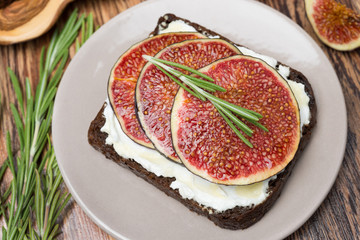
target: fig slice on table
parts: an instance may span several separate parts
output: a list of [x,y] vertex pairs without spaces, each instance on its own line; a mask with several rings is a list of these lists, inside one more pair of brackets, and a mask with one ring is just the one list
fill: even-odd
[[144,133],[136,117],[134,96],[136,83],[142,69],[146,62],[142,57],[143,54],[153,56],[158,52],[168,45],[190,39],[206,38],[202,34],[196,33],[179,32],[177,33],[167,33],[148,38],[134,45],[123,54],[121,56],[115,64],[110,75],[108,85],[108,92],[109,100],[122,129],[127,136],[137,143],[150,148],[154,147]]
[[331,47],[337,50],[345,51],[352,50],[360,46],[360,14],[333,0],[305,0],[306,10],[307,15],[310,22],[313,27],[315,32],[322,42]]
[[[144,67],[137,82],[136,91],[136,102],[138,110],[137,114],[145,133],[154,145],[157,150],[165,156],[176,162],[180,162],[173,148],[171,138],[170,123],[171,111],[173,102],[175,95],[179,88],[177,84],[163,73],[153,64],[148,63]],[[199,39],[195,40],[189,40],[169,46],[158,53],[155,57],[177,63],[196,69],[203,67],[219,59],[239,54],[241,53],[235,46],[223,40],[217,39]]]
[[217,84],[227,89],[227,92],[217,92],[213,94],[229,102],[259,113],[264,117],[258,121],[267,128],[269,132],[264,131],[244,120],[247,125],[254,131],[252,137],[248,137],[254,148],[249,147],[234,133],[209,100],[205,102],[193,96],[181,88],[175,98],[171,115],[171,128],[173,144],[176,152],[182,162],[191,172],[212,182],[227,185],[243,185],[250,184],[264,180],[280,172],[293,158],[297,150],[300,139],[300,121],[298,105],[294,96],[285,79],[280,76],[278,72],[261,60],[248,56],[238,55],[217,61],[199,70],[201,72],[213,78]]

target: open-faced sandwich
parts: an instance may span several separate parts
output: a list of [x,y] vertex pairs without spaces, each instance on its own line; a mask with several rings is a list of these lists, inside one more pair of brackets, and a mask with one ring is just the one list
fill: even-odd
[[220,227],[230,229],[244,229],[259,221],[276,201],[296,162],[307,144],[316,121],[316,106],[313,92],[309,83],[304,75],[270,57],[256,53],[202,26],[171,14],[167,14],[160,18],[156,27],[149,37],[131,47],[121,55],[111,71],[108,84],[108,98],[91,124],[88,133],[89,143],[107,157],[130,170],[170,196],[181,202],[189,209],[207,217]]

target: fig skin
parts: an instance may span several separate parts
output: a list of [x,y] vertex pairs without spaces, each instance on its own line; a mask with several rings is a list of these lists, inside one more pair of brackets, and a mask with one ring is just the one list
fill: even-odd
[[[150,72],[154,70],[162,76],[166,76],[158,70],[151,63],[147,63],[143,68],[137,82],[135,93],[137,112],[138,119],[146,135],[153,144],[155,148],[163,155],[174,162],[181,163],[180,159],[178,158],[171,142],[170,119],[172,104],[175,96],[170,92],[179,90],[179,86],[174,82],[167,78],[163,81],[156,77],[152,80],[148,80]],[[240,50],[233,45],[224,40],[218,39],[206,39],[198,39],[188,40],[168,46],[155,55],[156,58],[161,58],[172,61],[195,68],[206,65],[221,58],[241,54]],[[216,46],[222,46],[224,52],[213,52]],[[158,107],[152,104],[161,102],[163,109],[156,110]],[[169,92],[164,93],[159,89],[160,85],[163,90],[165,86]],[[145,86],[150,84],[158,87],[152,89]],[[199,50],[190,50],[191,47],[197,46]],[[179,54],[177,58],[177,51],[186,51]],[[205,50],[209,51],[203,56]]]
[[[111,105],[116,115],[122,129],[127,136],[135,142],[143,146],[154,149],[153,145],[149,140],[143,131],[142,127],[136,117],[136,105],[134,97],[136,83],[142,68],[145,64],[145,60],[141,56],[142,54],[155,55],[158,51],[171,44],[189,39],[205,38],[205,36],[199,33],[189,32],[181,32],[179,33],[166,33],[147,38],[133,45],[121,55],[114,65],[109,78],[108,85],[108,94]],[[132,61],[133,66],[125,66],[128,60]],[[116,90],[119,93],[115,94]],[[132,56],[134,54],[137,56]]]
[[[211,104],[206,102],[201,103],[181,88],[175,97],[171,115],[171,130],[174,149],[186,168],[193,173],[213,183],[228,185],[247,185],[265,180],[281,172],[293,159],[299,148],[299,144],[301,139],[299,110],[297,102],[286,80],[274,69],[261,60],[250,56],[238,55],[219,60],[199,70],[201,72],[213,78],[217,84],[227,89],[227,92],[232,92],[231,97],[225,93],[219,97],[236,104],[236,102],[243,101],[243,107],[262,113],[264,117],[262,124],[269,129],[268,133],[253,127],[254,135],[249,139],[255,146],[251,149],[236,136],[217,113]],[[227,77],[222,74],[231,72],[233,77]],[[250,92],[245,88],[250,84]],[[252,66],[258,68],[251,71]],[[241,89],[240,93],[234,90]]]
[[[350,51],[360,47],[360,14],[333,0],[305,0],[306,13],[309,20],[316,34],[323,43],[332,48],[341,51]],[[349,36],[350,40],[345,40],[340,36],[334,34],[333,38],[337,38],[339,40],[334,41],[324,34],[324,29],[316,23],[315,16],[321,17],[323,13],[316,12],[316,4],[320,4],[318,7],[322,9],[330,7],[330,11],[327,12],[331,15],[325,16],[327,22],[325,28],[327,27],[330,29],[325,29],[326,31],[330,31],[333,33],[340,31],[350,32],[355,35],[351,37]]]

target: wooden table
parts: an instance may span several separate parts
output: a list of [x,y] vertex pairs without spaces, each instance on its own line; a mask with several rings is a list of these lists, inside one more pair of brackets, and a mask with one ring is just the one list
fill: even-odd
[[[305,14],[304,1],[290,0],[262,0],[260,1],[282,12],[302,27],[308,34],[314,38],[328,57],[336,72],[342,87],[348,111],[348,137],[344,160],[337,179],[327,198],[315,213],[301,228],[291,235],[287,239],[355,239],[360,237],[360,152],[358,144],[360,141],[360,48],[351,52],[338,52],[323,45],[317,38]],[[6,69],[9,65],[21,79],[24,87],[25,76],[29,77],[34,87],[38,82],[38,64],[41,47],[49,42],[52,30],[39,38],[28,42],[9,46],[0,46],[0,86],[1,98],[4,108],[0,110],[0,166],[6,157],[5,142],[5,134],[8,130],[11,135],[15,135],[15,125],[9,109],[9,103],[15,101],[14,95]],[[65,211],[62,220],[62,233],[58,239],[113,239],[104,232],[87,217],[77,204],[73,200]],[[76,8],[81,12],[93,12],[96,26],[101,26],[112,18],[126,9],[137,4],[142,0],[92,0],[82,1],[78,0],[68,5],[64,12],[60,17],[59,22],[65,22],[71,12]],[[350,7],[360,12],[360,1],[354,0],[342,0]],[[8,173],[4,182],[9,182],[11,178]],[[19,143],[13,141],[16,150]],[[2,192],[6,186],[1,186]]]

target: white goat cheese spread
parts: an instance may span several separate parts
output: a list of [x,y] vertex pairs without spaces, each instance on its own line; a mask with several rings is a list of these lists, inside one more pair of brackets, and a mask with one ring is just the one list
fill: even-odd
[[[210,207],[220,212],[239,206],[243,207],[260,204],[268,197],[269,180],[276,179],[276,176],[261,182],[244,186],[227,186],[212,183],[197,176],[188,171],[185,167],[169,160],[155,150],[147,148],[136,143],[132,140],[123,132],[119,123],[110,105],[108,100],[106,100],[107,105],[104,110],[105,123],[101,130],[109,135],[106,140],[106,144],[112,145],[117,153],[122,157],[132,159],[137,162],[148,171],[153,173],[157,176],[170,177],[175,177],[176,180],[171,183],[170,187],[173,189],[178,189],[182,197],[186,199],[192,199],[206,207]],[[289,68],[281,65],[277,67],[277,61],[273,58],[256,53],[244,47],[237,46],[243,54],[255,57],[261,59],[274,68],[286,79],[296,98],[299,106],[301,123],[301,129],[304,124],[308,124],[310,120],[309,99],[307,95],[303,84],[292,81],[288,79],[290,72]],[[193,27],[180,20],[171,22],[165,29],[160,26],[160,33],[175,32],[197,32]],[[214,39],[219,36],[213,36]]]

